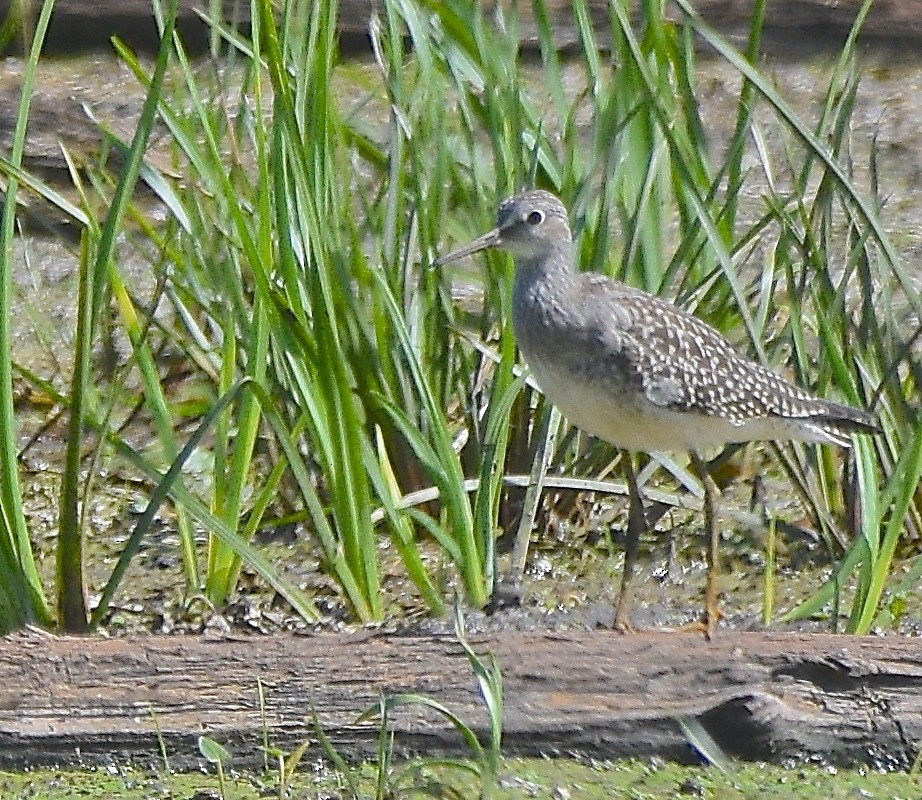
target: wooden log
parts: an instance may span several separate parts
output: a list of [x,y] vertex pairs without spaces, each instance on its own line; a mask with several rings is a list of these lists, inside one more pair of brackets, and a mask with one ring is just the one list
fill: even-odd
[[[48,41],[48,49],[54,52],[71,52],[97,48],[109,49],[110,36],[117,35],[136,48],[150,51],[157,47],[156,29],[153,21],[151,0],[57,0]],[[774,49],[840,47],[862,4],[862,0],[778,0],[769,5],[765,33],[765,46]],[[922,0],[877,0],[867,20],[864,35],[901,47],[918,43],[922,38]],[[744,37],[748,31],[753,7],[753,0],[694,0],[693,5],[706,20],[727,35]],[[338,21],[342,45],[347,51],[366,50],[368,22],[372,9],[382,5],[371,0],[339,0],[340,11]],[[195,10],[208,10],[208,0],[180,0],[179,28],[188,46],[196,52],[207,46],[208,30]],[[559,46],[566,49],[579,45],[569,0],[549,0],[548,4]],[[529,4],[520,4],[523,17],[522,35],[524,45],[529,48],[538,46]],[[591,17],[602,31],[608,25],[608,0],[590,0]],[[232,21],[235,6],[245,24],[250,4],[224,0],[226,21]],[[5,17],[11,7],[11,0],[0,0],[0,13]],[[681,13],[674,7],[666,7],[672,19],[681,20]],[[500,3],[484,0],[484,5],[508,4],[508,0]],[[34,3],[36,15],[40,3]]]
[[[676,721],[684,716],[697,719],[730,757],[773,762],[816,760],[831,764],[908,767],[922,738],[922,649],[915,640],[806,634],[722,633],[713,643],[691,633],[649,632],[626,636],[600,631],[559,633],[507,633],[473,639],[477,653],[493,652],[499,661],[505,682],[504,751],[505,755],[576,754],[604,759],[655,756],[686,761],[695,758]],[[416,692],[437,699],[482,733],[487,730],[487,714],[462,648],[454,638],[360,634],[222,638],[162,637],[105,640],[26,633],[0,639],[0,768],[19,768],[43,764],[158,762],[160,735],[174,767],[190,767],[197,761],[196,737],[205,733],[231,748],[237,765],[261,765],[263,731],[272,744],[286,749],[313,737],[312,714],[343,755],[357,759],[372,754],[378,729],[374,723],[356,724],[356,717],[383,693]],[[466,754],[459,736],[442,718],[420,709],[402,712],[393,720],[398,754]],[[265,695],[265,713],[260,711],[259,684]]]

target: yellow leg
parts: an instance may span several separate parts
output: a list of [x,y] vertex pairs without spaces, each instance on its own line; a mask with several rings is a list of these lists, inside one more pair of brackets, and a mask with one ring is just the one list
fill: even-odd
[[646,517],[642,499],[638,485],[633,457],[631,453],[623,452],[628,488],[629,500],[628,521],[624,565],[621,584],[615,614],[615,629],[624,633],[635,630],[630,621],[630,612],[633,604],[634,594],[631,584],[637,565],[640,535],[646,528]]
[[719,491],[709,472],[706,463],[693,451],[691,457],[697,472],[702,480],[705,492],[704,505],[705,526],[708,537],[707,564],[707,576],[705,592],[705,637],[711,640],[716,632],[717,624],[722,614],[719,605],[719,587],[720,565],[718,548],[719,544],[719,535],[715,513],[715,500]]

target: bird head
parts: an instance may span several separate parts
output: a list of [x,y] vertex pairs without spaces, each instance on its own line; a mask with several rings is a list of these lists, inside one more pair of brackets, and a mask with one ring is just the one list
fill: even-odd
[[496,227],[469,243],[434,261],[432,266],[439,267],[486,249],[500,249],[509,251],[518,259],[526,262],[544,256],[561,243],[569,245],[572,241],[566,209],[556,196],[544,190],[528,190],[513,196],[503,202],[499,208]]

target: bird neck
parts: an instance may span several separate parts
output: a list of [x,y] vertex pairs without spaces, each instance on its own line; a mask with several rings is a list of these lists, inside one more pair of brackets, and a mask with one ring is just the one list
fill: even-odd
[[540,254],[524,256],[520,256],[517,260],[516,270],[517,276],[529,283],[542,282],[567,282],[576,276],[574,247],[571,240],[554,242],[543,248]]
[[558,317],[565,316],[571,304],[570,299],[578,282],[578,274],[575,270],[572,242],[561,242],[534,258],[520,256],[517,260],[513,297],[513,320],[520,342],[527,348],[532,336],[543,337],[556,323]]

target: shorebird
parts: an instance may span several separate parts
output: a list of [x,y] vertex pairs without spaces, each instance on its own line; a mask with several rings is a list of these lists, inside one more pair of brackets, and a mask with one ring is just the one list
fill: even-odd
[[[738,352],[715,328],[670,302],[600,274],[578,271],[566,208],[556,196],[544,190],[527,190],[508,199],[499,206],[496,228],[433,262],[441,266],[492,247],[512,252],[515,262],[513,325],[519,349],[540,389],[573,425],[625,451],[688,452],[705,486],[705,526],[708,536],[708,574],[705,592],[705,634],[711,638],[718,622],[718,534],[715,517],[716,486],[700,453],[707,450],[753,440],[794,440],[849,446],[849,434],[880,432],[869,413],[817,397]],[[630,630],[631,580],[636,564],[640,533],[646,526],[642,500],[628,454],[629,516],[625,561],[614,624],[622,631]]]

